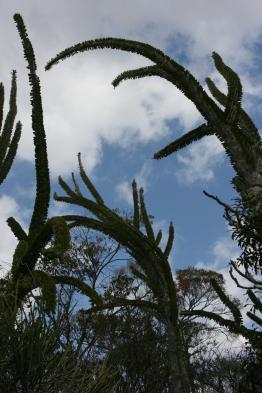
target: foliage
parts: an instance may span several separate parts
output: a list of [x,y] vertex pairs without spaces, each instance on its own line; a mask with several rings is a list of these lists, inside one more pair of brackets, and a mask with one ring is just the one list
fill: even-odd
[[[109,392],[114,385],[115,375],[107,362],[102,363],[97,361],[96,364],[89,365],[79,356],[68,348],[61,347],[61,333],[63,329],[63,320],[60,315],[55,322],[47,319],[44,311],[42,302],[37,301],[27,312],[21,310],[16,321],[15,326],[5,326],[9,333],[5,334],[6,340],[1,344],[0,367],[0,389],[2,393],[25,392],[55,392],[79,392],[77,393]],[[2,334],[7,332],[2,330]]]

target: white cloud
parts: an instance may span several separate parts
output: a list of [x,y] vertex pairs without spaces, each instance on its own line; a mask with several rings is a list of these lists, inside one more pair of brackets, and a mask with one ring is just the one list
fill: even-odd
[[118,197],[123,200],[127,202],[131,207],[133,203],[132,190],[130,182],[124,181],[118,184],[117,184],[115,188],[118,194]]
[[182,164],[180,168],[176,170],[175,175],[178,181],[183,184],[191,184],[200,180],[211,181],[214,177],[214,167],[217,165],[222,163],[224,159],[224,149],[221,143],[217,138],[218,137],[212,135],[205,137],[201,140],[196,142],[187,148],[186,153],[179,153],[176,155],[178,162]]
[[214,242],[212,249],[212,254],[214,255],[214,259],[213,264],[218,268],[226,265],[226,267],[230,260],[231,259],[235,260],[234,259],[238,258],[241,252],[236,243],[230,238],[222,238]]
[[[7,54],[3,59],[1,78],[6,85],[10,86],[9,69],[18,68],[18,100],[19,116],[24,125],[22,139],[18,153],[21,158],[32,161],[33,157],[28,84],[22,49],[12,17],[17,10],[23,15],[36,51],[42,85],[44,111],[51,171],[52,176],[69,174],[77,165],[76,154],[82,150],[83,162],[90,173],[102,159],[102,141],[119,144],[123,149],[130,144],[143,143],[158,139],[170,132],[166,122],[175,118],[179,120],[184,131],[193,127],[201,117],[192,103],[187,99],[171,84],[158,78],[149,78],[138,81],[125,82],[115,92],[110,84],[111,80],[119,73],[124,70],[149,64],[147,60],[134,54],[128,54],[117,51],[99,51],[78,55],[60,64],[46,74],[42,69],[47,60],[65,47],[80,41],[101,36],[119,36],[148,42],[164,50],[174,48],[174,53],[186,55],[189,69],[200,79],[208,75],[208,70],[214,74],[214,67],[210,59],[211,52],[215,50],[219,52],[226,63],[233,67],[245,77],[245,83],[250,94],[257,95],[261,90],[261,84],[255,84],[245,68],[256,65],[257,53],[252,49],[262,33],[262,24],[259,12],[260,0],[254,0],[251,6],[245,0],[239,0],[237,6],[224,0],[214,4],[206,0],[191,4],[188,13],[188,3],[181,0],[163,2],[144,0],[135,0],[122,6],[121,0],[111,0],[96,2],[79,1],[76,5],[68,1],[46,2],[37,4],[30,0],[24,4],[15,0],[3,7],[0,19],[5,38],[0,44],[0,51]],[[210,150],[212,156],[213,143],[203,142],[206,150]],[[191,167],[186,177],[190,183],[194,177]],[[208,180],[214,176],[211,168],[204,176]],[[201,175],[196,172],[196,179]]]
[[137,174],[133,176],[130,182],[126,181],[120,182],[122,183],[117,184],[115,188],[119,198],[125,201],[130,205],[133,205],[132,186],[131,184],[133,179],[137,180],[136,181],[138,190],[142,187],[146,193],[146,191],[148,186],[148,184],[152,169],[152,164],[150,161],[146,161],[143,165],[140,170]]

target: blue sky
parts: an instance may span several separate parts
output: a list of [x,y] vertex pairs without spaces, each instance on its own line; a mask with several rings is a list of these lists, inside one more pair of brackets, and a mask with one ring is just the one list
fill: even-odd
[[[110,82],[122,71],[151,64],[140,56],[111,50],[95,51],[75,56],[45,72],[44,67],[49,59],[63,49],[84,40],[107,36],[133,39],[146,42],[164,51],[189,70],[206,87],[204,78],[209,77],[226,93],[226,84],[213,65],[211,55],[214,50],[221,55],[225,63],[232,67],[240,76],[244,90],[243,106],[260,130],[262,121],[261,108],[262,76],[261,72],[262,50],[260,42],[262,37],[261,0],[254,0],[249,4],[243,0],[212,2],[208,0],[190,1],[159,1],[135,0],[131,2],[118,0],[90,1],[54,1],[36,2],[32,0],[24,2],[11,0],[2,4],[0,19],[1,32],[0,49],[2,53],[0,79],[4,84],[7,104],[10,85],[10,74],[12,69],[16,69],[18,78],[18,118],[23,124],[22,137],[14,165],[0,192],[0,262],[3,272],[9,268],[16,241],[4,220],[12,215],[27,226],[34,200],[34,156],[30,118],[29,91],[26,66],[19,37],[12,17],[17,11],[23,17],[35,50],[42,90],[44,114],[52,187],[52,194],[57,189],[58,174],[70,181],[71,171],[77,172],[77,153],[81,150],[84,167],[107,204],[111,208],[131,209],[131,184],[133,177],[145,190],[145,198],[149,212],[155,216],[155,228],[167,230],[169,222],[173,221],[175,228],[175,240],[171,261],[173,269],[194,266],[212,268],[224,273],[231,293],[239,296],[240,292],[230,280],[226,269],[229,260],[241,254],[231,238],[222,215],[223,209],[203,194],[202,189],[218,196],[228,204],[235,195],[230,182],[234,174],[221,144],[215,136],[207,137],[174,155],[158,161],[152,159],[154,153],[184,133],[204,122],[192,103],[185,98],[182,93],[167,81],[154,77],[125,82],[114,90]],[[62,204],[52,202],[48,216],[66,213],[75,209]]]

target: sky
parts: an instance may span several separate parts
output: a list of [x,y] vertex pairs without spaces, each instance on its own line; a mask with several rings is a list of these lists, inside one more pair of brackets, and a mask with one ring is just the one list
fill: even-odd
[[[170,261],[173,270],[196,266],[224,273],[229,291],[233,296],[241,296],[241,292],[229,278],[228,263],[240,255],[240,250],[232,240],[220,206],[203,194],[203,189],[229,204],[236,195],[230,182],[234,172],[219,140],[214,136],[209,136],[162,160],[153,160],[153,154],[178,137],[202,124],[204,120],[192,103],[174,86],[162,79],[154,77],[124,82],[114,90],[111,82],[122,71],[151,64],[148,60],[138,55],[114,50],[100,50],[79,54],[55,66],[48,73],[44,69],[46,63],[60,51],[81,41],[104,37],[124,38],[146,42],[160,49],[190,71],[208,92],[204,79],[209,76],[226,94],[226,84],[214,66],[211,55],[214,50],[221,55],[224,62],[237,72],[243,84],[243,106],[260,130],[262,122],[261,108],[262,76],[261,72],[262,56],[262,5],[260,0],[249,2],[243,0],[197,1],[173,0],[157,1],[140,0],[126,1],[121,0],[35,1],[1,1],[0,23],[1,29],[0,49],[1,55],[0,81],[4,84],[7,105],[12,71],[17,70],[18,88],[18,119],[23,123],[22,136],[14,164],[0,191],[0,276],[10,268],[16,240],[6,223],[8,217],[13,216],[27,228],[31,217],[35,193],[34,157],[29,90],[26,65],[20,40],[13,18],[14,13],[20,13],[24,20],[35,51],[41,85],[52,190],[64,195],[57,182],[59,174],[70,183],[71,171],[78,173],[77,153],[81,152],[83,164],[89,176],[109,207],[132,211],[131,184],[133,177],[145,191],[145,199],[148,210],[155,218],[155,230],[162,228],[167,235],[169,221],[173,222],[175,229],[175,239]],[[75,212],[75,208],[52,201],[48,217]]]

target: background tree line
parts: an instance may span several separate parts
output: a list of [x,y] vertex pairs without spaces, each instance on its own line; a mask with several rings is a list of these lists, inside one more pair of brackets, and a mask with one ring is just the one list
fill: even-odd
[[[55,200],[84,207],[92,216],[69,215],[47,218],[50,198],[50,184],[40,84],[34,52],[21,16],[17,13],[14,18],[23,46],[31,87],[32,127],[34,136],[36,179],[36,197],[29,230],[25,231],[13,216],[6,220],[18,241],[13,258],[11,271],[1,280],[0,316],[1,332],[1,387],[3,391],[40,392],[64,391],[95,392],[172,392],[179,393],[202,392],[258,392],[261,385],[261,348],[262,304],[261,300],[262,178],[261,137],[253,122],[241,107],[242,87],[237,74],[225,64],[217,53],[212,53],[216,68],[227,81],[228,95],[221,93],[211,80],[206,81],[213,96],[225,109],[221,109],[206,93],[190,73],[159,50],[143,43],[121,39],[109,38],[83,42],[63,51],[46,65],[47,70],[60,61],[81,51],[105,47],[138,53],[153,61],[154,65],[124,72],[113,81],[114,87],[126,79],[157,75],[166,79],[178,87],[196,106],[207,122],[183,136],[154,155],[156,159],[164,157],[207,135],[215,134],[221,141],[237,174],[231,181],[240,196],[232,207],[206,192],[208,196],[224,207],[224,216],[232,229],[232,237],[237,240],[243,251],[238,261],[230,261],[230,273],[236,284],[245,290],[248,298],[247,311],[226,293],[223,277],[219,273],[191,268],[178,271],[173,275],[168,260],[174,239],[174,227],[170,222],[168,239],[164,248],[160,247],[162,232],[154,233],[152,217],[147,211],[142,188],[138,190],[135,179],[132,184],[134,209],[128,216],[108,207],[84,170],[79,152],[78,159],[81,180],[93,199],[85,197],[76,177],[72,174],[73,189],[60,176],[59,183],[67,196],[54,195]],[[14,159],[23,127],[18,121],[13,132],[16,113],[16,73],[13,71],[8,113],[3,123],[4,87],[0,87],[0,122],[2,129],[0,143],[0,170],[1,182],[5,180]],[[244,353],[225,352],[216,338],[218,332],[225,334],[229,340],[238,335],[243,336],[248,343]],[[90,308],[75,309],[73,301],[76,292],[90,299]],[[85,227],[84,241],[72,240],[71,235],[77,227]],[[250,319],[250,323],[243,324],[243,312]],[[239,276],[246,279],[247,285],[240,284]],[[34,295],[34,289],[40,289],[38,297]]]

